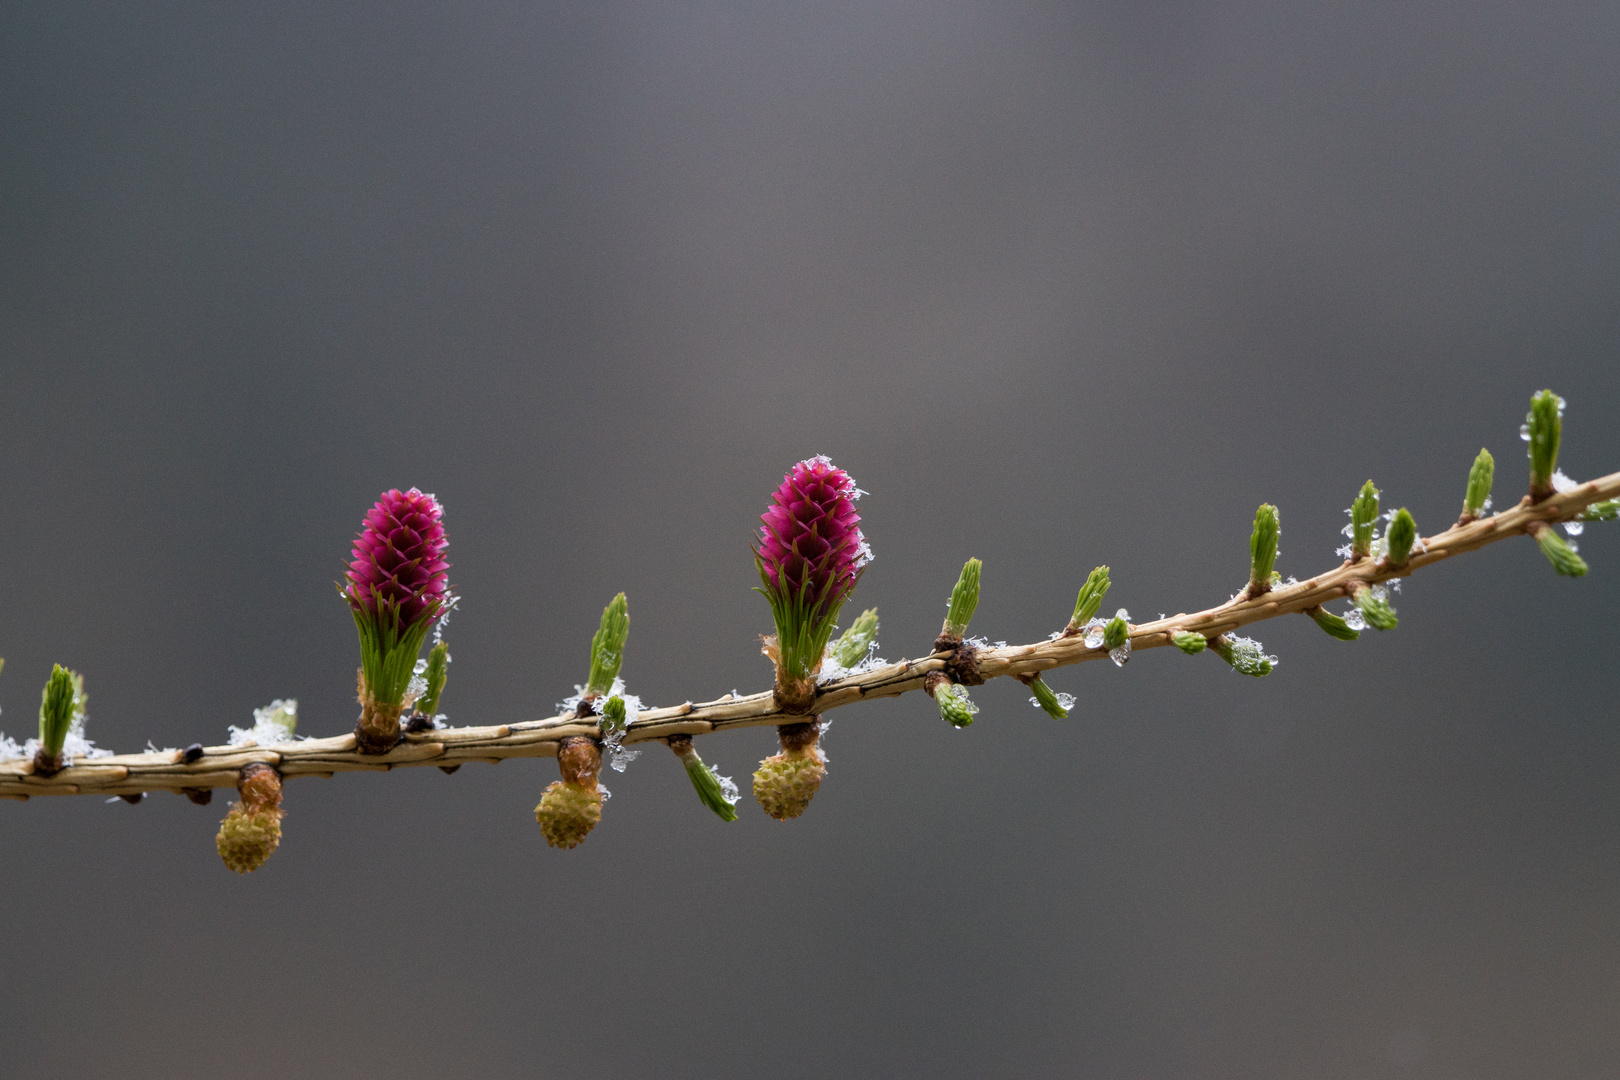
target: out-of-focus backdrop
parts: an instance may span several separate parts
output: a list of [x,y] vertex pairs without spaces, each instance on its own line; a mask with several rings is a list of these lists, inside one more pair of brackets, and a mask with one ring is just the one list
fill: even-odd
[[[1144,617],[1217,603],[1243,583],[1254,506],[1281,506],[1285,574],[1329,568],[1353,492],[1369,476],[1432,533],[1453,521],[1479,446],[1497,453],[1499,506],[1522,492],[1527,395],[1547,385],[1568,397],[1563,466],[1576,478],[1620,469],[1620,9],[1611,3],[720,3],[302,2],[13,3],[0,14],[0,656],[0,731],[26,738],[52,661],[87,674],[93,739],[119,751],[217,741],[272,698],[297,696],[307,734],[352,726],[356,634],[333,587],[362,514],[383,487],[418,485],[444,499],[459,591],[445,712],[458,724],[542,717],[581,680],[601,605],[629,591],[629,688],[662,705],[768,686],[750,531],[789,464],[824,452],[858,478],[874,561],[850,608],[880,607],[884,657],[925,652],[963,559],[986,560],[976,632],[1026,642],[1061,626],[1090,567],[1112,565],[1114,606]],[[1281,668],[1262,682],[1168,650],[1052,676],[1080,704],[1055,723],[1009,680],[982,688],[973,728],[951,731],[920,694],[836,713],[828,781],[802,820],[714,819],[661,746],[616,776],[603,825],[573,853],[546,848],[531,814],[552,760],[290,782],[283,848],[254,876],[228,874],[212,845],[227,799],[0,803],[3,1074],[36,1077],[1258,1077],[1609,1078],[1620,1065],[1620,680],[1620,529],[1583,536],[1589,579],[1558,579],[1527,540],[1428,570],[1399,594],[1400,630],[1345,645],[1298,618],[1258,628]],[[766,728],[700,741],[700,752],[743,783],[775,739]]]

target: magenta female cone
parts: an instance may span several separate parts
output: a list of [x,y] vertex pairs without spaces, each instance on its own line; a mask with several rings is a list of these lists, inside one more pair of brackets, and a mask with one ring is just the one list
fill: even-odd
[[353,548],[343,595],[349,603],[359,632],[362,654],[359,694],[362,711],[355,733],[362,752],[384,753],[399,741],[399,717],[416,660],[429,629],[453,601],[447,579],[446,542],[441,506],[435,497],[415,489],[386,491],[368,514]]
[[755,553],[764,593],[771,605],[777,632],[774,639],[767,639],[765,651],[776,663],[775,696],[780,707],[791,712],[808,713],[815,695],[815,679],[839,610],[851,594],[872,554],[858,526],[860,518],[853,505],[860,493],[851,478],[822,455],[797,463],[785,478],[764,515]]

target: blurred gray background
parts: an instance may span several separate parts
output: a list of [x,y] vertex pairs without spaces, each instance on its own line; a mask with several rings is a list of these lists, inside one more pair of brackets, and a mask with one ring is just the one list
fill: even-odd
[[[631,597],[630,689],[663,705],[768,686],[749,534],[788,465],[822,451],[855,475],[875,560],[852,607],[880,606],[886,658],[926,651],[962,560],[986,560],[977,632],[1023,642],[1062,626],[1086,570],[1110,563],[1116,604],[1142,617],[1212,605],[1243,583],[1255,504],[1281,505],[1285,574],[1329,568],[1352,493],[1370,475],[1429,532],[1452,522],[1477,448],[1498,454],[1500,506],[1523,491],[1520,426],[1529,392],[1550,385],[1569,398],[1563,466],[1577,478],[1620,469],[1620,8],[1612,3],[443,3],[10,3],[0,15],[0,549],[5,561],[0,730],[25,738],[53,660],[87,673],[93,738],[116,750],[217,741],[274,697],[297,696],[308,734],[353,725],[354,626],[332,589],[361,516],[383,487],[418,485],[443,497],[460,592],[445,710],[459,724],[544,716],[582,678],[599,609],[620,588]],[[1400,630],[1346,645],[1293,618],[1258,628],[1282,666],[1263,682],[1166,650],[1053,675],[1081,704],[1055,723],[1007,680],[979,690],[980,722],[953,732],[920,694],[836,713],[828,781],[804,819],[717,821],[661,746],[616,777],[605,821],[579,851],[548,850],[530,812],[556,768],[550,760],[289,783],[283,848],[251,878],[223,870],[212,837],[227,801],[62,799],[0,804],[7,941],[0,980],[5,1076],[234,1077],[1612,1077],[1620,1067],[1620,678],[1615,661],[1620,529],[1586,534],[1589,579],[1559,580],[1524,540],[1426,571],[1399,596]],[[701,741],[701,753],[744,782],[775,738],[765,728]]]

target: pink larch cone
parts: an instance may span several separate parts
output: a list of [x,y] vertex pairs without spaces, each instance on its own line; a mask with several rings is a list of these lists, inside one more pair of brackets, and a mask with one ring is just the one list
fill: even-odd
[[362,712],[355,732],[361,751],[383,753],[398,742],[403,699],[420,649],[431,626],[453,602],[448,581],[447,542],[442,521],[443,510],[435,497],[414,488],[405,493],[396,489],[385,492],[367,515],[354,545],[342,592],[350,606],[359,632],[362,650],[360,693]]
[[771,604],[777,631],[774,641],[768,640],[766,651],[777,664],[777,699],[784,709],[807,711],[814,697],[816,676],[839,609],[851,594],[872,554],[861,531],[854,503],[860,494],[852,478],[822,455],[795,464],[772,497],[773,505],[764,513],[755,553],[764,593]]

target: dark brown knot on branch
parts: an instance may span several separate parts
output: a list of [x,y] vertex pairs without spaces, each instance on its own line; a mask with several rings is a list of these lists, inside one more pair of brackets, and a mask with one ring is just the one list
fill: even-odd
[[980,669],[978,655],[980,650],[975,646],[954,635],[942,633],[935,639],[934,652],[950,652],[944,661],[944,671],[952,682],[966,686],[982,685],[985,681]]

